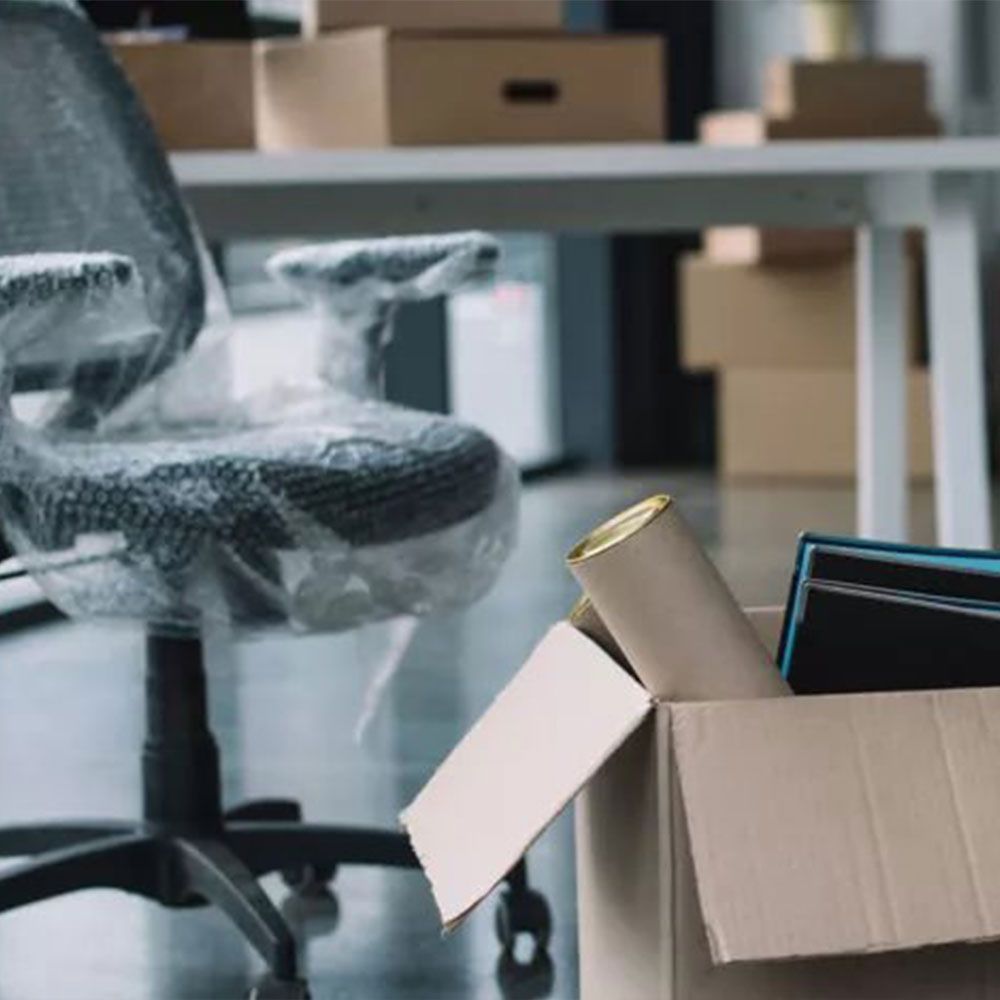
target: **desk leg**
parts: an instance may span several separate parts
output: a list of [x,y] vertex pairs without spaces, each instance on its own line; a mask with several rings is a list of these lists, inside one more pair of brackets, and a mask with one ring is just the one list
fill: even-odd
[[937,533],[939,544],[974,548],[991,546],[991,531],[986,414],[977,233],[971,182],[962,176],[935,179],[933,212],[928,233],[928,286]]
[[907,486],[906,374],[907,362],[903,236],[901,231],[868,227],[857,231],[857,429],[858,533],[865,537],[896,541],[906,540],[908,507]]

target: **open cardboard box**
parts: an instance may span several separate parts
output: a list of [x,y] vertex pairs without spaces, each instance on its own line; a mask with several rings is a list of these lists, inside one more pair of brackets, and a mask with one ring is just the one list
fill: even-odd
[[[513,680],[445,762],[403,816],[448,929],[456,926],[484,898],[562,809],[575,797],[582,993],[589,998],[664,1000],[969,1000],[1000,996],[1000,945],[979,943],[1000,939],[1000,688],[671,704],[661,699],[567,622],[554,626]],[[779,611],[751,612],[760,634],[775,648]]]

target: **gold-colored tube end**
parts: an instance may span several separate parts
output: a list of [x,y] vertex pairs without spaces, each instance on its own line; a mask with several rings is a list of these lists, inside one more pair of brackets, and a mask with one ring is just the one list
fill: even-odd
[[575,565],[606,551],[635,534],[670,506],[672,500],[668,495],[658,494],[647,498],[599,525],[572,548],[567,557],[567,564]]
[[591,607],[591,603],[587,595],[583,594],[576,601],[568,613],[567,618],[570,624],[577,625],[584,619]]

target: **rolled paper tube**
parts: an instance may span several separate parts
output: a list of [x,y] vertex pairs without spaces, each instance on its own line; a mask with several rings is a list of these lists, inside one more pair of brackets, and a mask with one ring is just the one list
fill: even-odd
[[648,691],[656,697],[677,701],[773,697],[791,693],[754,629],[670,497],[657,494],[599,526],[574,547],[566,560],[592,605]]
[[582,595],[570,611],[568,618],[571,625],[601,648],[606,654],[631,672],[626,656],[586,595]]

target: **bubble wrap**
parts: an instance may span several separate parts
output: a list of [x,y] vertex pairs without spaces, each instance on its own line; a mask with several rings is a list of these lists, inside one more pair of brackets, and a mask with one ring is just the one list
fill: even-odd
[[398,615],[421,615],[470,603],[490,586],[515,541],[518,474],[490,437],[448,418],[392,406],[381,399],[382,357],[400,303],[449,293],[464,282],[488,277],[497,259],[497,243],[483,234],[361,241],[285,251],[270,268],[307,302],[302,324],[323,342],[314,371],[239,396],[229,370],[231,336],[214,276],[145,117],[91,28],[65,4],[34,0],[0,0],[0,88],[20,99],[0,102],[0,128],[5,136],[31,136],[31,143],[5,142],[0,150],[0,516],[11,545],[54,602],[73,615],[136,619],[167,629],[191,629],[215,618],[246,628],[342,629]]

